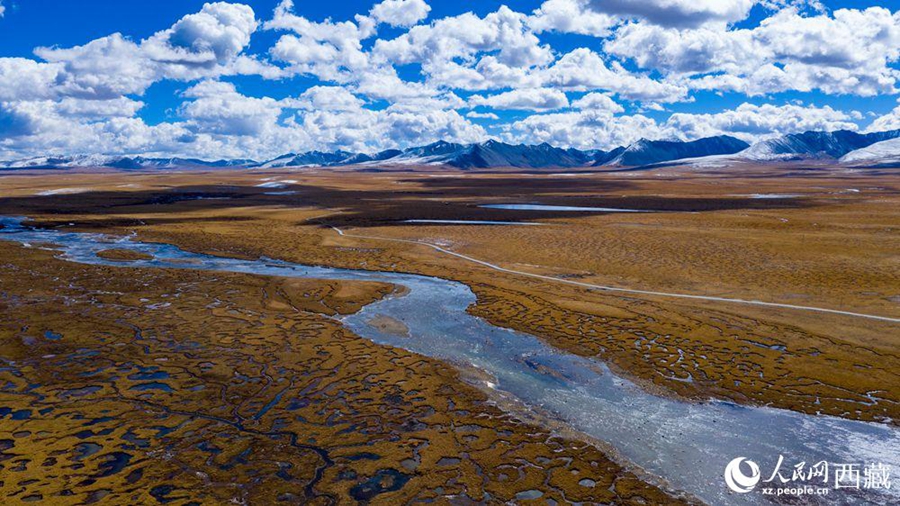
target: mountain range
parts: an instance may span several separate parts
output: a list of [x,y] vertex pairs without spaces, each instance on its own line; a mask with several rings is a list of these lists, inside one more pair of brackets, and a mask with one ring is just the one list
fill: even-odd
[[712,157],[719,161],[754,162],[801,160],[829,160],[848,165],[885,166],[900,166],[900,130],[863,134],[842,130],[833,132],[809,132],[780,136],[751,145],[737,138],[722,135],[688,142],[673,140],[642,140],[609,151],[568,149],[554,147],[546,143],[535,145],[514,145],[492,140],[475,144],[459,144],[442,141],[402,150],[393,149],[371,154],[344,151],[291,153],[263,162],[245,159],[208,161],[184,158],[157,158],[138,156],[79,155],[67,157],[40,157],[0,163],[0,169],[22,169],[88,167],[106,167],[122,169],[226,168],[231,167],[254,168],[364,166],[441,165],[464,169],[509,167],[528,169],[542,169],[598,166],[641,167],[675,161],[696,162]]
[[681,159],[720,155],[728,155],[742,152],[751,146],[744,141],[730,136],[716,136],[689,142],[671,141],[653,141],[642,139],[624,149],[617,155],[600,165],[637,166],[648,165]]
[[742,153],[743,157],[752,160],[781,160],[841,158],[856,150],[864,149],[876,143],[900,137],[900,130],[896,130],[863,134],[845,130],[831,132],[818,132],[812,131],[799,134],[791,134],[757,143]]

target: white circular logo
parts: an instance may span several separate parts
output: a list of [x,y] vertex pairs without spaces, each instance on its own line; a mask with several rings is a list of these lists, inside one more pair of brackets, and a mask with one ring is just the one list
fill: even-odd
[[[760,480],[760,471],[758,466],[755,462],[748,460],[744,457],[739,457],[732,460],[725,468],[724,477],[727,486],[733,491],[741,494],[751,492]],[[750,470],[750,475],[745,475],[741,470],[740,466],[745,460]]]

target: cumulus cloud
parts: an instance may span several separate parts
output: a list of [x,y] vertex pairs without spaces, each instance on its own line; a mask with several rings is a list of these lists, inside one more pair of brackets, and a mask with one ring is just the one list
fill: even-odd
[[369,58],[362,50],[362,40],[367,34],[353,21],[335,22],[328,20],[321,22],[314,22],[293,13],[293,1],[284,0],[277,6],[272,20],[264,24],[267,29],[293,32],[281,36],[269,52],[275,59],[290,65],[292,72],[312,75],[328,81],[347,82],[369,68]]
[[378,23],[382,23],[398,27],[409,27],[426,18],[432,8],[423,0],[386,0],[374,6],[370,12],[370,17]]
[[3,17],[5,13],[5,7],[2,2],[1,0],[0,3],[0,17]]
[[733,110],[706,114],[689,114],[677,113],[670,116],[665,125],[670,134],[685,139],[693,139],[724,134],[732,135],[750,141],[755,141],[773,136],[812,130],[826,131],[841,130],[857,130],[858,126],[851,114],[827,106],[819,107],[790,104],[779,106],[767,104],[761,106],[745,103]]
[[536,32],[553,31],[563,33],[573,33],[603,37],[608,36],[610,29],[620,22],[617,17],[593,11],[586,9],[583,0],[547,0],[539,8],[534,11],[528,21],[529,26]]
[[193,99],[182,106],[181,113],[194,131],[239,136],[256,136],[267,132],[275,126],[281,112],[281,106],[278,101],[268,97],[258,98],[245,96],[238,93],[233,84],[213,81],[204,81],[185,91],[182,96]]
[[[207,137],[198,134],[202,123],[211,131],[245,131],[240,118],[234,118],[238,125],[229,127],[227,115],[220,114],[218,127],[199,120],[211,120],[215,112],[210,104],[211,98],[187,93],[195,100],[180,109],[188,118],[182,123],[148,126],[135,115],[146,104],[130,96],[143,94],[153,83],[168,79],[187,81],[235,74],[250,73],[274,77],[274,67],[242,54],[258,24],[252,9],[246,5],[216,2],[205,4],[199,12],[186,15],[172,26],[141,41],[136,41],[117,33],[69,48],[51,47],[36,48],[35,54],[44,61],[15,58],[0,58],[0,100],[4,100],[3,109],[7,132],[15,129],[18,138],[0,140],[0,151],[25,153],[70,152],[121,152],[133,149],[150,152],[161,151],[180,151],[179,146],[185,139],[192,139],[191,148],[201,150],[212,145]],[[222,96],[220,109],[232,108],[232,116],[238,116],[244,103],[224,104],[237,93]]]
[[900,105],[890,112],[876,118],[872,122],[866,129],[867,132],[877,132],[891,130],[900,129]]
[[[118,32],[70,47],[37,47],[34,58],[0,58],[0,153],[1,157],[72,152],[175,154],[183,156],[261,158],[310,149],[380,150],[437,141],[476,142],[489,137],[480,122],[508,141],[606,149],[645,138],[685,140],[724,133],[753,140],[798,130],[859,129],[860,113],[841,110],[833,96],[847,94],[870,96],[896,94],[900,53],[900,14],[883,7],[827,11],[818,0],[544,0],[524,13],[505,6],[477,15],[460,7],[457,14],[436,18],[426,0],[382,0],[364,12],[338,19],[310,20],[292,0],[282,0],[264,22],[242,3],[211,2],[141,41]],[[787,102],[776,94],[771,105],[744,104],[729,111],[664,114],[700,96],[701,90],[757,96],[789,91],[816,92],[820,107]],[[154,106],[144,93],[161,80],[182,82],[168,121],[150,126],[140,118],[141,112]],[[244,88],[243,75],[290,80],[296,91],[270,98],[266,86]],[[900,128],[900,108],[873,121],[869,129]],[[259,45],[258,30],[271,30],[275,43]],[[516,110],[510,123],[497,110]],[[760,17],[747,15],[755,4]]]
[[755,0],[587,0],[587,6],[593,11],[604,13],[643,19],[658,25],[673,27],[695,27],[707,24],[719,24],[736,22],[746,18],[751,8],[755,4]]
[[[619,146],[626,146],[642,138],[654,140],[667,139],[693,140],[718,135],[729,135],[741,138],[751,143],[784,134],[815,130],[829,131],[842,129],[857,130],[854,115],[827,107],[806,106],[791,104],[780,106],[744,103],[735,109],[705,114],[674,114],[661,123],[642,115],[617,115],[618,109],[586,108],[571,112],[533,115],[505,127],[504,138],[510,141],[523,142],[530,139],[566,147],[585,149],[609,149]],[[585,97],[586,103],[603,101],[604,95],[593,94]],[[891,125],[890,120],[884,119],[882,125]],[[895,118],[900,117],[900,107]],[[572,105],[579,107],[579,100]]]
[[484,113],[475,111],[471,111],[466,114],[466,118],[479,119],[499,120],[499,115],[492,113]]
[[800,79],[803,87],[820,89],[828,93],[853,93],[863,95],[874,95],[881,92],[890,93],[895,91],[896,71],[887,65],[891,62],[896,62],[900,56],[900,14],[892,14],[887,8],[874,7],[865,10],[841,9],[834,12],[833,16],[823,15],[808,17],[801,16],[795,9],[786,9],[763,21],[753,34],[772,55],[772,60],[785,63],[785,71],[794,79]]
[[818,13],[823,13],[827,10],[820,0],[760,0],[758,3],[765,8],[769,10],[780,10],[788,7],[792,7],[802,11],[808,11]]
[[626,99],[659,102],[671,102],[685,99],[688,90],[685,86],[631,73],[616,61],[609,66],[600,55],[586,48],[579,48],[564,55],[548,68],[541,72],[541,82],[546,86],[575,91],[599,90],[613,92]]
[[750,30],[725,30],[702,28],[687,30],[672,29],[644,23],[629,23],[618,30],[615,37],[606,43],[604,49],[612,54],[632,59],[642,68],[657,69],[669,74],[682,75],[699,74],[718,71],[740,73],[746,68],[750,69],[763,62],[762,49],[754,40]]
[[56,96],[59,92],[59,88],[62,84],[60,76],[64,70],[62,65],[46,64],[23,58],[0,58],[0,99],[9,101],[46,99]]
[[[35,54],[52,65],[50,69],[41,64],[30,70],[36,73],[47,74],[58,68],[53,88],[57,93],[98,99],[111,98],[127,94],[142,94],[152,83],[165,79],[190,80],[239,73],[233,65],[238,61],[238,55],[249,43],[250,37],[257,25],[252,9],[244,5],[219,2],[206,4],[199,13],[187,15],[170,28],[157,33],[145,40],[138,43],[118,33],[97,39],[83,45],[69,48],[36,48]],[[262,67],[256,66],[252,69],[259,72]]]
[[820,90],[830,94],[853,94],[867,96],[894,92],[898,73],[892,66],[900,56],[900,16],[878,6],[864,10],[840,9],[831,14],[802,15],[796,7],[783,9],[765,19],[756,28],[731,30],[720,27],[701,27],[694,29],[669,28],[646,23],[633,23],[623,26],[604,46],[606,51],[617,56],[632,59],[643,68],[656,69],[670,75],[696,78],[688,82],[692,88],[742,92],[753,96],[790,90],[806,91]]
[[291,100],[285,101],[297,109],[309,110],[352,111],[361,109],[365,105],[363,101],[345,88],[338,86],[314,86],[306,90],[299,96],[297,100]]
[[[142,104],[120,104],[121,111],[80,110],[77,117],[64,109],[69,105],[48,100],[13,103],[0,102],[0,153],[26,152],[34,145],[41,146],[40,154],[110,153],[197,157],[215,159],[224,157],[266,159],[291,151],[348,149],[369,152],[429,143],[441,140],[466,143],[482,141],[488,137],[481,127],[473,124],[454,110],[407,110],[395,107],[379,110],[356,107],[338,92],[319,90],[282,100],[242,95],[232,84],[218,81],[203,81],[181,93],[186,101],[178,110],[181,121],[150,126],[139,118],[127,116]],[[315,103],[330,104],[328,109],[313,107]],[[110,101],[96,102],[110,106]]]
[[625,111],[623,107],[607,95],[600,93],[589,93],[572,103],[573,108],[584,110],[597,111],[602,111],[612,113],[621,113]]
[[474,96],[470,99],[470,103],[475,106],[485,106],[497,109],[530,110],[535,111],[546,111],[568,107],[569,103],[564,92],[554,89],[521,89],[490,96]]
[[503,6],[482,18],[470,13],[439,19],[428,25],[419,25],[412,28],[406,33],[393,39],[376,41],[372,56],[379,61],[396,65],[419,64],[433,86],[444,86],[468,89],[482,89],[504,87],[510,84],[498,81],[508,76],[518,81],[523,80],[530,69],[548,64],[554,60],[552,49],[540,40],[528,25],[528,16]]
[[224,63],[236,56],[250,43],[250,37],[258,26],[253,9],[246,5],[222,2],[206,3],[200,12],[185,16],[169,29],[158,33],[146,41],[142,45],[154,60],[172,63],[207,65],[214,63]]
[[37,132],[39,123],[36,117],[27,110],[23,110],[23,104],[12,103],[8,102],[0,102],[0,136],[10,139],[12,138],[31,135]]
[[585,110],[581,111],[533,115],[505,126],[502,138],[508,142],[535,143],[546,142],[556,146],[584,149],[609,149],[619,146],[628,145],[642,138],[659,138],[664,134],[653,119],[641,115],[625,116],[614,116],[608,112]]

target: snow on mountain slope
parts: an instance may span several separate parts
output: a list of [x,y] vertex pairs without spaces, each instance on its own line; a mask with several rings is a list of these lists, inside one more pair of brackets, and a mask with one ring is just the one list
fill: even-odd
[[760,142],[741,152],[739,156],[746,159],[760,161],[815,159],[838,159],[853,151],[861,149],[881,141],[900,137],[900,130],[863,134],[844,130],[832,132],[807,132],[799,134],[791,134]]
[[670,162],[711,163],[719,165],[733,161],[755,162],[818,159],[856,163],[871,159],[873,164],[896,163],[900,146],[892,140],[900,139],[900,130],[862,134],[845,130],[833,132],[810,132],[786,135],[760,142],[752,146],[739,139],[724,135],[687,142],[641,140],[626,147],[619,147],[609,151],[595,150],[561,149],[548,144],[532,145],[514,145],[492,140],[477,144],[462,144],[440,141],[424,146],[411,147],[403,150],[393,149],[372,154],[337,151],[332,152],[314,151],[299,154],[291,153],[260,163],[250,160],[226,160],[210,161],[182,158],[154,158],[139,156],[80,155],[52,157],[39,157],[0,163],[0,169],[22,169],[88,167],[107,167],[123,169],[152,169],[235,167],[254,168],[361,166],[382,165],[444,165],[463,169],[508,167],[534,169],[544,169],[595,166],[647,167]]
[[612,159],[604,164],[609,165],[632,166],[641,166],[689,158],[697,158],[709,156],[726,155],[737,153],[749,147],[748,143],[736,138],[728,136],[715,136],[690,142],[672,141],[652,141],[643,139],[631,145]]
[[851,165],[872,165],[877,166],[892,165],[896,165],[900,166],[900,138],[896,138],[888,140],[881,141],[861,149],[853,151],[843,156],[840,160],[841,163]]

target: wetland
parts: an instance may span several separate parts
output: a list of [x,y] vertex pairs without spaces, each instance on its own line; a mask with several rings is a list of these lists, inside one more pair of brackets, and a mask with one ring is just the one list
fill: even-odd
[[[112,501],[386,503],[459,498],[486,502],[753,503],[762,498],[731,495],[719,479],[725,463],[739,453],[769,467],[780,452],[813,458],[897,461],[896,324],[835,315],[814,315],[786,308],[741,307],[725,302],[676,300],[650,295],[610,293],[565,283],[569,281],[825,307],[897,318],[893,181],[814,181],[824,189],[803,199],[754,199],[731,195],[786,194],[814,186],[810,181],[748,182],[697,179],[668,184],[666,198],[655,181],[621,181],[607,175],[522,178],[532,196],[485,194],[486,189],[510,188],[507,174],[428,178],[406,173],[348,176],[313,172],[265,176],[292,181],[291,194],[269,195],[256,176],[224,171],[210,175],[83,175],[95,193],[34,197],[42,176],[9,177],[0,199],[0,214],[29,217],[24,228],[5,220],[3,250],[4,403],[7,420],[3,489],[8,498],[44,497],[76,503],[102,498]],[[667,210],[663,213],[588,213],[482,208],[485,199],[523,200],[565,207]],[[447,226],[457,221],[504,222],[542,223],[543,227]],[[503,273],[442,251],[501,265],[514,273]],[[818,255],[813,265],[791,243],[798,240]],[[896,498],[870,495],[858,499],[879,504]],[[750,260],[767,250],[778,262]],[[747,264],[767,272],[744,278]],[[835,188],[860,187],[852,195]]]

